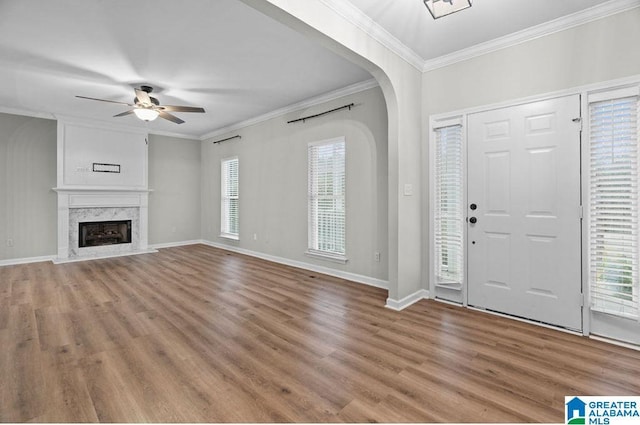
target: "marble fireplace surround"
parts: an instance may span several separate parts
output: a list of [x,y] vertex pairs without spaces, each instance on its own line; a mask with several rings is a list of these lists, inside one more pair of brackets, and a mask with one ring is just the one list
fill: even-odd
[[[59,263],[78,260],[144,253],[157,251],[148,249],[148,202],[149,190],[137,189],[111,189],[95,188],[67,189],[55,188],[58,195],[58,254],[55,262]],[[78,248],[78,222],[110,221],[111,220],[132,220],[132,241],[128,244],[109,245],[84,248]]]

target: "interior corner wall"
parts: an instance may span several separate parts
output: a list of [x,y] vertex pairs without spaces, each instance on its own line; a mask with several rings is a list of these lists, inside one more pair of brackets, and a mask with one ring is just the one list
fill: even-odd
[[149,162],[149,187],[152,191],[149,196],[149,245],[171,244],[201,239],[201,175],[201,144],[200,140],[178,138],[149,134]]
[[[422,159],[423,181],[428,182],[428,131],[430,115],[450,112],[564,90],[595,83],[640,75],[640,55],[637,50],[640,37],[640,7],[627,11],[565,30],[431,71],[423,74],[423,146]],[[424,213],[423,248],[424,264],[428,264],[429,255],[428,214]],[[423,186],[424,205],[429,204],[428,183]],[[423,269],[423,279],[426,286],[429,271]]]
[[[234,131],[202,142],[202,232],[205,240],[279,258],[387,281],[388,277],[388,220],[387,141],[388,137],[386,104],[381,89],[376,87],[303,110],[294,112]],[[348,263],[343,265],[306,256],[308,231],[307,222],[307,143],[330,139],[344,135],[346,142],[347,207],[346,246]],[[220,160],[233,156],[239,157],[240,201],[240,241],[234,241],[220,237]],[[287,124],[287,121],[333,109],[350,103],[356,104],[351,110],[343,110],[303,122]],[[237,134],[243,137],[216,144],[211,142]],[[380,252],[382,261],[375,261],[374,252]]]
[[6,260],[54,255],[57,251],[57,195],[52,189],[56,186],[57,136],[57,123],[53,120],[0,113],[0,260]]

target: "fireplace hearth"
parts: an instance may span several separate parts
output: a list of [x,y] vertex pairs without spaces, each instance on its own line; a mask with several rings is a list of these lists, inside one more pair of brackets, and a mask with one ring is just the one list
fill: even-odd
[[84,222],[79,222],[78,244],[79,248],[83,248],[119,244],[130,244],[132,241],[131,220],[122,220],[118,221]]

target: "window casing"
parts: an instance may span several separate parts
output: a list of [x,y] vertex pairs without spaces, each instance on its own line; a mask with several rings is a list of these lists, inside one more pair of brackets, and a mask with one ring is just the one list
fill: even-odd
[[461,289],[464,279],[464,233],[465,229],[464,214],[464,191],[463,130],[461,125],[455,124],[441,127],[434,129],[435,139],[435,186],[434,218],[435,276],[437,285],[450,286]]
[[239,162],[237,157],[222,160],[221,165],[221,237],[233,239],[239,239]]
[[346,262],[346,157],[346,149],[344,137],[327,141],[309,144],[308,150],[308,254],[324,257],[342,262]]
[[593,310],[630,318],[638,318],[639,291],[638,274],[639,265],[638,196],[638,145],[639,95],[623,91],[589,96],[589,205],[589,282],[591,306]]

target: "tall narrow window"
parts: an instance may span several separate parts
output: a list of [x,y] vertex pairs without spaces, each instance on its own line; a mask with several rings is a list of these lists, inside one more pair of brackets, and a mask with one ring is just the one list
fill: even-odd
[[589,107],[590,151],[590,243],[589,247],[590,273],[590,296],[592,309],[624,317],[638,317],[638,174],[638,119],[639,97],[625,92],[617,92],[615,96],[604,94],[591,96]]
[[309,254],[316,254],[346,262],[345,255],[346,208],[345,189],[346,178],[345,173],[345,144],[344,137],[323,142],[309,144],[308,152],[308,196]]
[[464,259],[463,246],[464,224],[463,185],[463,168],[462,125],[451,125],[435,129],[435,203],[434,207],[435,267],[436,284],[441,285],[447,285],[461,288],[464,277]]
[[226,238],[239,239],[239,166],[238,157],[223,160],[221,164],[221,236]]

